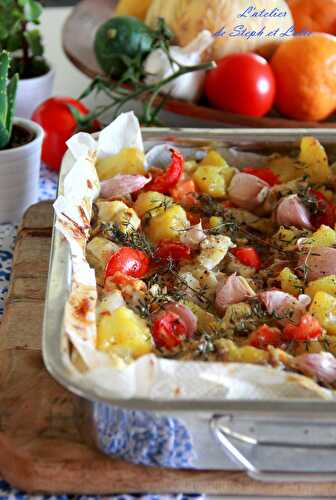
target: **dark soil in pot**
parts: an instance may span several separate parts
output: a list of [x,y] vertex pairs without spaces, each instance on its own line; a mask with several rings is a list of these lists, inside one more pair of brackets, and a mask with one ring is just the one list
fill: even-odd
[[19,147],[31,142],[35,137],[35,133],[32,131],[27,129],[20,125],[14,124],[13,127],[12,132],[11,139],[9,143],[6,147],[5,149],[11,149]]

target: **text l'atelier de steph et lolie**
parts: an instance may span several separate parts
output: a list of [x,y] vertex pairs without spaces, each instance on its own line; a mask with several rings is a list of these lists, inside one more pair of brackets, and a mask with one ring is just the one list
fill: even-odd
[[[221,37],[226,35],[230,37],[242,37],[247,39],[264,37],[275,38],[275,37],[284,38],[292,36],[306,36],[312,33],[304,29],[297,33],[293,24],[285,30],[279,27],[276,27],[269,31],[265,25],[263,25],[257,30],[252,30],[248,28],[243,24],[237,24],[231,31],[227,32],[225,25],[217,31],[213,33],[213,37]],[[237,18],[243,19],[246,18],[274,18],[272,19],[281,18],[285,18],[288,14],[288,12],[277,7],[269,10],[265,9],[258,10],[255,6],[248,6],[245,10],[238,14]]]

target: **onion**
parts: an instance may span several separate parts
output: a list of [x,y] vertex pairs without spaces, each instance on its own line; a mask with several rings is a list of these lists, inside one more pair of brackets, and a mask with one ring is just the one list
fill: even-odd
[[232,274],[223,284],[222,280],[218,283],[216,291],[216,296],[215,303],[216,307],[220,312],[224,312],[226,308],[229,304],[236,304],[256,295],[254,291],[250,286],[245,278],[236,275],[236,274]]
[[257,177],[246,173],[238,173],[233,178],[228,189],[228,197],[234,204],[241,208],[249,210],[253,209],[261,205],[267,196],[268,195],[270,186],[265,182]]
[[307,302],[305,296],[300,296],[303,298],[300,300],[296,299],[295,297],[289,294],[279,290],[272,290],[258,294],[261,300],[264,304],[269,314],[275,314],[281,318],[283,315],[283,319],[279,319],[279,323],[287,323],[289,319],[293,323],[298,324],[302,316],[305,312]]
[[181,233],[180,241],[184,244],[192,248],[196,248],[198,247],[200,242],[204,240],[206,237],[206,235],[203,230],[201,221],[196,225],[192,226],[186,230]]
[[313,229],[309,219],[309,211],[300,200],[297,194],[296,194],[285,197],[281,200],[277,208],[276,215],[276,220],[279,225],[290,226],[294,226],[299,228],[308,229]]
[[300,268],[306,267],[307,271],[307,277],[308,281],[315,280],[319,278],[327,276],[336,274],[336,249],[328,247],[312,247],[306,254],[300,256],[298,264]]
[[151,177],[147,177],[140,175],[135,175],[117,174],[109,179],[101,182],[101,190],[100,194],[102,198],[109,199],[115,196],[121,196],[130,194],[138,191],[151,181]]
[[182,304],[174,303],[169,303],[164,306],[164,311],[158,312],[158,317],[165,312],[170,312],[176,314],[186,326],[187,330],[187,337],[191,338],[197,330],[197,318],[193,312],[187,307]]
[[316,377],[318,380],[327,384],[330,384],[336,381],[336,360],[334,356],[330,353],[323,352],[321,353],[309,353],[301,355],[295,358],[294,362],[296,369],[308,375]]

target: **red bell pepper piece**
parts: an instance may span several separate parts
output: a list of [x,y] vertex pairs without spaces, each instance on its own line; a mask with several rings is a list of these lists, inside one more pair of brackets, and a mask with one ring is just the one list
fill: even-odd
[[325,225],[329,226],[333,228],[335,224],[336,220],[336,208],[334,204],[330,204],[322,192],[311,189],[309,193],[316,198],[318,211],[319,213],[311,216],[311,222],[314,228],[318,229],[321,225]]
[[113,275],[118,272],[122,273],[125,275],[130,276],[134,278],[141,278],[145,276],[148,271],[150,260],[148,256],[143,252],[139,250],[133,248],[127,247],[122,247],[116,252],[112,255],[106,267],[105,274],[105,279]]
[[247,173],[255,176],[266,182],[271,186],[273,186],[280,183],[280,180],[278,176],[269,168],[260,168],[246,167],[242,169],[242,173]]
[[256,250],[252,247],[242,247],[240,248],[232,248],[230,251],[241,263],[249,267],[253,267],[257,270],[261,269],[260,268],[261,263],[260,258]]
[[269,344],[276,347],[281,344],[281,333],[279,329],[274,327],[270,327],[264,324],[256,330],[252,332],[249,338],[249,344],[254,347],[262,349],[266,349]]
[[163,312],[153,321],[152,328],[152,335],[154,339],[155,343],[158,347],[164,347],[167,349],[172,349],[180,344],[187,336],[188,330],[186,325],[184,321],[176,314],[172,312]]
[[165,173],[158,175],[146,186],[146,190],[154,191],[162,193],[166,193],[175,186],[181,177],[184,171],[184,160],[182,154],[177,151],[177,150],[172,148],[171,150],[172,160]]
[[304,314],[301,319],[299,325],[294,325],[290,323],[286,324],[284,328],[284,338],[287,340],[292,340],[303,341],[315,339],[319,337],[322,332],[322,328],[318,321],[310,314]]
[[170,259],[177,262],[188,259],[191,254],[191,248],[184,244],[172,241],[161,241],[158,245],[154,254],[154,260],[161,261],[159,262],[167,261]]

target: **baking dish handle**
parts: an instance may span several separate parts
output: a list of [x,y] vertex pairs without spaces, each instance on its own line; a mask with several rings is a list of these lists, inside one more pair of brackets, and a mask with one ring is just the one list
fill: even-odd
[[[222,445],[229,458],[244,469],[250,477],[256,480],[267,482],[336,482],[336,468],[332,470],[333,459],[330,463],[326,454],[334,455],[336,451],[336,442],[313,443],[308,440],[292,439],[262,439],[253,436],[249,433],[235,430],[233,423],[239,419],[235,415],[214,415],[210,421],[210,428],[217,441]],[[269,458],[271,449],[273,454],[280,453],[282,457],[288,456],[287,466],[288,470],[281,471],[281,465],[272,464],[271,459],[263,470],[261,457],[264,449],[269,452],[264,459],[264,464]],[[309,451],[313,459],[316,455],[316,465],[314,466],[314,460],[310,460],[308,470],[303,470],[302,465],[296,470],[298,464],[295,460],[295,453],[308,457]],[[309,435],[306,422],[304,434]],[[325,454],[325,460],[321,460],[320,453]],[[248,425],[254,425],[253,416]],[[311,426],[318,428],[315,421]],[[287,420],[287,425],[291,425],[291,421]],[[275,434],[277,428],[274,424]],[[288,462],[292,464],[289,469]],[[279,421],[275,424],[279,427]],[[329,421],[328,426],[333,425]],[[323,425],[323,422],[318,425]]]

